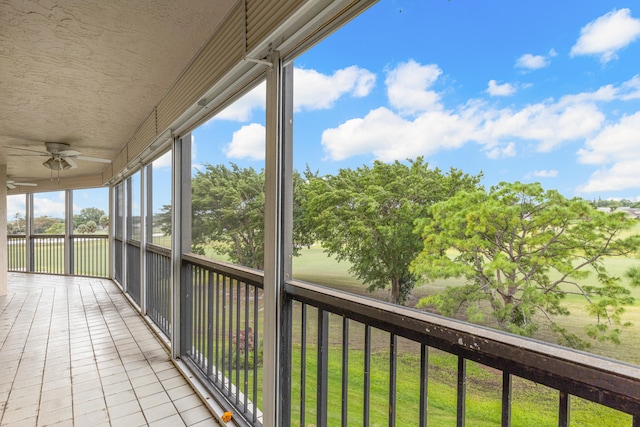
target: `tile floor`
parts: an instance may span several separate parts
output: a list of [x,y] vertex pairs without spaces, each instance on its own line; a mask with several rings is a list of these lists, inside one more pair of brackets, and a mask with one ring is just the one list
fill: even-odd
[[218,425],[207,408],[171,362],[166,349],[128,302],[113,282],[100,279],[9,273],[9,295],[0,297],[0,426],[124,426],[128,427],[145,426],[214,426]]

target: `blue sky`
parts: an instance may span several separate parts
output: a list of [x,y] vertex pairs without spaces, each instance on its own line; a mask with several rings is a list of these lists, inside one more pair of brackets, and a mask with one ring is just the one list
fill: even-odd
[[[518,2],[511,0],[383,0],[295,60],[294,89],[294,167],[302,171],[307,165],[322,174],[334,173],[341,168],[371,164],[374,159],[390,161],[424,156],[431,166],[447,170],[452,166],[472,174],[483,172],[485,187],[504,181],[541,182],[545,188],[555,188],[568,197],[640,199],[640,2],[599,0]],[[205,163],[234,163],[259,169],[264,167],[264,85],[261,85],[194,132],[193,170]],[[157,183],[169,176],[168,162],[157,162]],[[169,197],[160,185],[155,200]],[[78,208],[85,207],[80,197],[76,197]]]
[[[307,165],[323,173],[334,173],[340,168],[369,164],[375,159],[390,161],[424,156],[430,165],[446,170],[453,166],[470,173],[484,172],[486,187],[502,181],[537,181],[570,197],[640,199],[640,102],[640,2],[570,1],[557,2],[384,0],[295,60],[295,167],[301,171]],[[261,168],[263,164],[264,87],[260,87],[196,132],[196,163],[232,162]]]

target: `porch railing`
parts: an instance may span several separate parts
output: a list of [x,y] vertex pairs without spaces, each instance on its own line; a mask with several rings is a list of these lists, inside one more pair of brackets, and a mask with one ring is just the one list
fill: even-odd
[[113,279],[121,285],[123,285],[124,274],[123,273],[123,264],[124,242],[121,237],[116,236],[113,241],[114,251],[115,264],[114,269],[114,275]]
[[234,408],[234,420],[243,420],[249,425],[261,425],[261,413],[258,408],[262,399],[260,383],[262,376],[262,345],[260,337],[262,332],[261,311],[263,294],[262,290],[263,274],[259,271],[210,260],[191,254],[185,254],[182,258],[181,354],[183,358],[214,392]]
[[32,244],[33,272],[39,273],[60,274],[64,274],[64,235],[32,235],[30,237]]
[[[65,235],[57,235],[39,234],[30,236],[31,246],[31,254],[27,257],[27,237],[23,235],[7,235],[7,245],[8,271],[14,271],[56,274],[65,274]],[[85,235],[75,235],[70,237],[72,247],[70,252],[72,256],[69,274],[84,276],[109,277],[108,263],[109,255],[109,235],[87,234]],[[27,258],[31,259],[30,266]]]
[[146,246],[146,284],[147,314],[165,335],[170,338],[171,332],[171,250],[166,248],[150,244]]
[[140,276],[141,270],[140,266],[141,262],[140,254],[141,248],[140,242],[132,240],[127,240],[125,246],[127,263],[126,264],[126,282],[125,290],[140,307],[141,301],[141,278]]
[[[478,363],[501,377],[498,381],[501,426],[511,426],[513,405],[518,403],[512,393],[512,383],[516,378],[529,380],[556,391],[557,426],[569,426],[571,395],[629,414],[625,425],[640,427],[640,367],[564,348],[402,307],[301,282],[286,283],[286,293],[299,306],[292,324],[299,325],[299,336],[293,338],[292,354],[299,352],[297,367],[292,365],[292,384],[300,382],[297,402],[291,399],[293,413],[298,415],[300,426],[310,422],[316,425],[345,425],[354,418],[362,425],[369,425],[371,408],[375,397],[377,406],[384,402],[389,409],[385,421],[389,426],[402,425],[426,426],[429,415],[429,356],[432,351],[450,355],[457,372],[449,385],[455,390],[455,424],[462,427],[472,405],[467,406],[468,379],[467,368],[470,362]],[[418,384],[419,394],[417,402],[406,398],[399,386],[399,355],[412,351],[414,370],[409,373]],[[316,391],[313,396],[305,396],[306,384],[310,380],[314,382]],[[362,413],[353,413],[350,407],[352,399],[361,403]],[[329,373],[339,374],[338,385],[328,383]],[[378,361],[383,358],[387,367],[381,373],[380,363],[373,364],[374,356]],[[532,399],[542,399],[543,386]],[[315,315],[309,319],[308,312],[312,308]],[[354,356],[363,359],[353,364]],[[314,338],[310,343],[308,337],[311,331]],[[304,419],[314,414],[314,420]],[[602,425],[596,420],[593,425]]]
[[19,271],[23,272],[27,270],[26,259],[26,235],[7,235],[7,259],[8,265],[7,267],[9,271]]
[[[615,412],[623,425],[640,427],[640,367],[481,327],[303,282],[293,281],[285,284],[285,318],[290,326],[283,351],[285,358],[281,369],[285,391],[284,425],[369,425],[374,424],[424,426],[439,422],[438,411],[447,413],[457,426],[472,425],[476,388],[472,383],[476,370],[481,369],[496,377],[490,383],[498,388],[492,397],[496,402],[498,424],[510,427],[515,411],[523,405],[512,384],[526,382],[537,390],[534,400],[551,395],[552,415],[558,426],[568,426],[575,402],[590,402],[622,412],[597,410],[605,419]],[[234,410],[234,418],[248,425],[261,425],[261,389],[258,385],[262,379],[261,322],[263,277],[261,272],[213,261],[191,254],[182,256],[181,356],[196,374]],[[448,379],[454,404],[451,408],[438,408],[442,396],[429,392],[442,378],[440,363],[430,365],[430,360],[446,358],[454,375]],[[409,374],[418,391],[408,397],[404,379]],[[372,407],[386,407],[384,419],[372,418]]]
[[108,263],[109,255],[109,236],[105,234],[103,235],[98,234],[92,235],[75,235],[71,236],[71,240],[73,249],[73,255],[71,269],[71,274],[83,276],[109,277],[109,267]]

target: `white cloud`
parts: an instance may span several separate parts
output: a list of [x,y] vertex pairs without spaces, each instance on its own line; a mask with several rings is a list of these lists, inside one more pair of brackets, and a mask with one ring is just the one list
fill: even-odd
[[[545,56],[541,55],[535,55],[527,53],[523,55],[516,60],[516,68],[523,68],[529,70],[535,70],[547,67],[550,63],[549,59]],[[550,51],[550,56],[555,56],[555,51]]]
[[585,164],[594,164],[601,165],[624,160],[628,160],[630,156],[640,159],[640,112],[636,112],[635,114],[621,118],[617,123],[609,125],[604,128],[595,136],[585,142],[584,147],[578,151],[578,162]]
[[172,163],[172,153],[173,152],[169,151],[164,154],[152,162],[154,168],[167,168],[171,167]]
[[550,169],[552,170],[537,170],[532,173],[533,178],[534,177],[547,178],[553,178],[558,176],[558,171],[554,169]]
[[640,19],[636,19],[631,17],[629,8],[614,10],[600,17],[584,26],[581,30],[580,36],[576,43],[571,50],[571,56],[582,55],[594,55],[599,56],[602,64],[616,58],[617,51],[618,51],[631,43],[640,37]]
[[[598,107],[599,103],[633,98],[640,88],[640,76],[618,85],[606,85],[594,91],[563,96],[559,100],[549,99],[519,108],[492,108],[490,104],[478,99],[473,99],[453,109],[447,110],[430,88],[435,82],[433,78],[441,73],[437,67],[426,67],[436,71],[429,79],[404,76],[413,83],[403,84],[399,79],[408,68],[424,72],[426,68],[416,63],[399,64],[399,70],[390,70],[387,82],[395,88],[414,87],[415,92],[407,103],[388,101],[397,111],[388,107],[379,107],[360,118],[353,118],[323,132],[322,144],[328,159],[343,160],[352,156],[369,154],[383,161],[400,160],[421,155],[428,156],[440,151],[458,148],[469,143],[478,143],[483,154],[492,160],[516,156],[519,143],[526,142],[540,152],[550,152],[569,142],[584,140],[589,141],[579,153],[579,157],[583,163],[595,163],[594,159],[601,157],[609,158],[606,150],[613,150],[628,158],[628,153],[636,151],[640,140],[640,113],[621,121],[614,127],[603,129],[606,117]],[[551,178],[556,171],[546,170],[532,176]],[[429,105],[425,112],[417,109],[419,105]],[[408,110],[415,112],[414,116],[404,115]],[[422,81],[421,85],[415,85],[415,81]],[[604,177],[603,172],[597,178]]]
[[[326,75],[313,70],[295,67],[294,72],[294,111],[326,109],[331,108],[340,97],[349,94],[354,97],[364,97],[370,93],[375,84],[376,75],[355,65],[335,71],[332,75]],[[245,122],[252,120],[254,111],[264,111],[266,99],[266,83],[263,82],[242,97],[214,116],[211,120],[225,120]]]
[[241,128],[233,133],[232,140],[227,146],[225,150],[226,155],[230,158],[256,160],[264,160],[265,156],[265,128],[262,124],[252,123]]
[[353,119],[347,121],[336,128],[324,130],[322,137],[322,144],[332,160],[342,160],[355,155],[372,153],[380,160],[387,161],[431,154],[443,149],[457,148],[463,145],[471,136],[473,129],[466,118],[447,112],[435,111],[424,113],[412,121],[404,118],[386,108],[382,107],[368,113],[364,118]]
[[509,83],[499,84],[494,80],[490,80],[488,84],[488,88],[486,90],[487,93],[492,96],[510,96],[516,92],[515,86]]
[[497,159],[516,156],[517,152],[515,143],[511,142],[504,146],[487,146],[486,152],[486,156],[491,159]]
[[332,107],[339,98],[347,94],[356,97],[364,97],[370,93],[375,84],[376,76],[367,70],[355,66],[351,66],[337,71],[331,75],[322,74],[314,70],[299,68],[294,69],[294,111],[327,109]]
[[65,218],[65,202],[63,201],[50,199],[45,196],[41,196],[43,197],[38,197],[34,203],[34,217],[46,216],[50,217],[59,218]]
[[195,135],[192,132],[191,137],[191,157],[192,171],[200,171],[204,169],[203,163],[202,165],[197,158],[198,148]]
[[519,110],[506,109],[498,110],[490,110],[484,113],[485,118],[483,126],[479,130],[482,135],[481,141],[488,143],[492,141],[517,138],[536,142],[538,151],[543,152],[549,152],[565,142],[587,137],[599,129],[604,120],[604,115],[592,104],[555,102],[546,102],[529,105]]
[[623,84],[621,88],[621,92],[623,92],[620,97],[620,99],[625,100],[629,100],[640,99],[640,75],[635,75],[633,78]]
[[638,172],[640,169],[640,158],[636,158],[631,160],[620,161],[607,168],[603,168],[593,173],[590,177],[587,183],[577,188],[577,192],[588,193],[610,191],[616,191],[640,187],[640,175]]
[[587,140],[583,148],[578,151],[578,162],[585,164],[601,165],[603,167],[591,175],[587,183],[577,189],[581,192],[591,192],[621,190],[629,188],[640,187],[640,125],[640,111],[632,115],[622,117],[618,122],[607,126],[592,138]]
[[397,67],[389,71],[385,82],[387,86],[387,92],[390,104],[402,114],[415,114],[415,113],[441,109],[440,100],[440,95],[434,91],[428,90],[436,81],[443,71],[434,64],[426,65],[421,65],[413,60],[407,62],[399,64]]
[[7,208],[6,212],[7,216],[7,220],[12,221],[15,219],[16,213],[19,213],[21,217],[25,218],[26,206],[26,198],[24,194],[20,195],[8,195],[6,199],[7,204]]
[[211,120],[225,120],[243,122],[251,120],[254,110],[265,111],[266,89],[266,83],[263,82],[223,110],[214,116]]

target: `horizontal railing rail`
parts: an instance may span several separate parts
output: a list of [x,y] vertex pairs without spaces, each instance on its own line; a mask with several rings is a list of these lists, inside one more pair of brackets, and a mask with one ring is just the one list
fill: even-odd
[[297,373],[302,383],[300,401],[300,425],[305,425],[306,399],[304,395],[308,359],[304,354],[308,349],[304,335],[307,328],[306,310],[308,306],[317,309],[317,322],[312,325],[317,338],[316,380],[317,392],[315,401],[316,425],[326,425],[328,416],[327,397],[328,352],[329,340],[327,333],[329,313],[343,318],[341,347],[343,372],[342,385],[342,425],[346,425],[349,351],[349,324],[354,321],[364,325],[364,389],[362,399],[364,403],[363,425],[368,425],[369,407],[371,403],[370,382],[372,330],[384,331],[389,334],[388,348],[389,368],[389,425],[394,425],[398,411],[396,399],[397,351],[398,337],[406,338],[420,345],[420,373],[420,414],[416,414],[417,425],[425,426],[427,422],[428,347],[436,348],[458,357],[456,422],[460,427],[465,422],[466,360],[477,362],[502,372],[502,426],[511,426],[511,380],[513,376],[533,381],[558,391],[558,425],[565,426],[569,421],[569,394],[633,415],[632,426],[640,427],[640,367],[466,323],[360,296],[297,281],[291,281],[284,286],[288,296],[302,305],[301,373]]
[[261,338],[262,334],[261,318],[263,275],[260,271],[211,260],[192,254],[184,254],[182,258],[181,309],[181,357],[213,392],[226,401],[233,410],[235,420],[243,424],[258,426],[262,424],[262,414],[258,408],[261,402],[262,354]]

